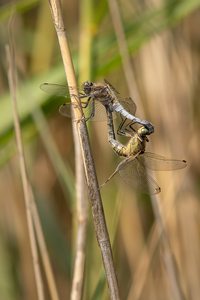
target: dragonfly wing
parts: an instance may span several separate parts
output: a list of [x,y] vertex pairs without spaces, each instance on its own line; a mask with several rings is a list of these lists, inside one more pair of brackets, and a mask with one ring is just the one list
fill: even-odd
[[104,81],[115,94],[119,94],[119,92],[114,88],[112,84],[105,79],[104,80]]
[[72,116],[71,107],[72,105],[68,103],[64,103],[66,104],[62,104],[59,108],[59,111],[61,115],[66,117],[70,117]]
[[148,174],[147,174],[144,166],[142,162],[141,164],[141,159],[142,158],[138,157],[126,163],[119,171],[119,173],[122,179],[129,185],[135,188],[135,189],[147,194],[152,193],[150,194],[155,194],[160,192],[160,188],[154,179]]
[[125,110],[134,116],[135,116],[136,110],[137,108],[135,102],[131,99],[133,98],[129,97],[127,98],[118,98],[118,99],[120,103],[123,107],[124,109],[125,107]]
[[120,103],[125,109],[126,110],[131,114],[135,115],[136,111],[136,105],[132,98],[131,97],[123,98],[119,97],[119,93],[120,94],[105,78],[104,81],[109,87],[112,92],[114,92],[114,93],[116,97]]
[[68,87],[65,85],[56,84],[48,83],[44,83],[40,85],[40,89],[50,95],[55,96],[60,96],[68,98],[70,98],[69,91]]
[[187,165],[186,161],[184,160],[168,159],[163,156],[155,154],[156,153],[146,152],[142,155],[143,162],[144,161],[145,166],[152,170],[159,171],[176,170],[181,169],[186,167]]
[[[92,100],[85,109],[83,106],[83,110],[85,118],[88,119],[92,121],[97,121],[101,122],[102,121],[106,121],[107,118],[106,111],[103,105],[96,101],[94,102],[95,108],[95,112],[94,117],[90,118],[91,117],[92,109]],[[62,105],[61,105],[59,109],[60,114],[63,116],[67,117],[71,117],[72,116],[71,109],[71,103],[66,103]],[[112,117],[115,118],[115,116]]]
[[[97,121],[99,122],[108,120],[107,119],[106,109],[98,100],[94,100],[95,109],[95,113],[93,118],[91,118],[91,121]],[[89,117],[91,115],[92,111],[92,104],[91,102],[85,110],[84,108],[84,115],[85,113],[86,117]],[[115,113],[113,114],[112,115],[113,119],[117,118],[116,117]]]
[[[72,103],[68,104],[70,103],[66,103],[62,104],[59,108],[59,111],[62,116],[71,118],[72,116]],[[77,106],[77,107],[81,108],[78,106]],[[75,103],[74,106],[76,105]]]

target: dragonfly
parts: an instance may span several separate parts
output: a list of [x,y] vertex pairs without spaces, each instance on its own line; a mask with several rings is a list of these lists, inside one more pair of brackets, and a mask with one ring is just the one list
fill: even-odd
[[[137,123],[144,126],[148,130],[148,134],[152,134],[154,131],[154,127],[150,122],[146,120],[142,120],[135,116],[136,106],[135,102],[130,98],[120,98],[118,93],[115,89],[108,81],[104,80],[104,83],[97,83],[86,81],[82,84],[82,92],[79,93],[79,98],[81,101],[81,105],[84,109],[89,107],[89,115],[86,119],[86,121],[90,119],[97,120],[95,121],[105,120],[105,117],[102,118],[98,104],[100,103],[106,110],[107,117],[108,121],[108,125],[110,129],[110,137],[115,138],[113,122],[112,117],[113,119],[113,113],[118,113],[124,118],[129,119],[133,124]],[[68,99],[70,98],[69,94],[69,90],[67,86],[63,85],[47,83],[43,83],[40,87],[41,89],[49,94],[66,97]],[[70,103],[66,103],[60,106],[59,110],[62,115],[69,117],[71,109],[70,109]],[[87,100],[83,101],[84,98],[87,98]],[[98,110],[98,113],[95,111]]]
[[100,187],[102,187],[109,181],[118,173],[124,181],[130,185],[134,187],[144,193],[151,194],[156,194],[162,191],[161,189],[153,177],[147,171],[146,173],[146,168],[152,170],[159,171],[176,170],[185,168],[187,164],[185,160],[169,159],[157,154],[145,151],[146,149],[146,142],[150,141],[147,139],[148,131],[144,126],[140,127],[137,131],[133,128],[131,123],[118,129],[118,134],[131,138],[125,146],[116,139],[110,139],[110,143],[114,152],[121,157],[125,157],[124,160],[119,163],[115,170],[108,178]]

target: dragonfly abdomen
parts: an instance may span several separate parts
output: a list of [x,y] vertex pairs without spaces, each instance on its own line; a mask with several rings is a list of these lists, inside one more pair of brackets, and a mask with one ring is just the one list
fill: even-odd
[[126,146],[125,146],[116,140],[112,138],[110,138],[109,141],[111,145],[113,150],[117,155],[127,157],[126,150]]
[[133,121],[138,118],[136,118],[136,117],[132,115],[128,112],[126,110],[118,101],[115,101],[113,104],[113,109],[114,111],[119,113],[124,117],[130,120],[134,120]]
[[110,138],[111,139],[115,140],[115,135],[113,122],[112,113],[106,106],[107,119],[108,133],[108,139],[110,142]]
[[148,130],[148,134],[150,134],[154,132],[154,128],[152,124],[149,122],[145,120],[142,120],[129,113],[119,102],[115,100],[112,105],[113,111],[117,112],[123,116],[123,117],[132,121],[135,123],[141,124],[141,125],[145,126]]

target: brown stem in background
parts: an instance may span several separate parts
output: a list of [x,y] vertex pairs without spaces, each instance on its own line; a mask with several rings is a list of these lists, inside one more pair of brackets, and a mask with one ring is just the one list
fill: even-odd
[[24,196],[26,211],[27,223],[31,249],[33,264],[35,278],[38,297],[39,300],[44,300],[44,293],[43,284],[40,267],[37,247],[34,229],[32,217],[31,212],[31,202],[30,185],[28,179],[25,163],[24,156],[24,152],[22,144],[22,139],[21,135],[20,124],[17,109],[16,85],[16,76],[14,64],[14,58],[10,48],[7,44],[6,48],[6,52],[8,64],[8,78],[10,91],[13,104],[13,112],[15,132],[19,158],[20,168],[21,177],[22,181]]
[[131,98],[136,99],[140,102],[140,95],[139,95],[137,87],[134,73],[132,68],[131,59],[129,53],[125,35],[122,22],[120,13],[117,1],[115,0],[109,0],[108,3],[109,5],[110,13],[114,28],[121,57],[122,61],[122,65],[128,88]]
[[31,187],[30,191],[32,200],[31,203],[31,210],[35,229],[39,247],[41,255],[46,278],[47,278],[47,282],[49,289],[50,296],[52,300],[59,300],[58,292],[57,289],[53,272],[46,244],[43,233],[39,215],[37,207],[35,203],[34,196]]
[[[35,277],[38,296],[38,299],[41,300],[45,299],[44,296],[43,284],[39,262],[37,246],[35,234],[36,233],[38,243],[44,268],[45,274],[47,278],[47,283],[49,288],[50,296],[52,300],[59,300],[58,294],[52,269],[46,245],[39,216],[32,189],[27,173],[21,134],[21,130],[17,108],[16,85],[16,76],[15,63],[14,48],[12,45],[12,36],[10,31],[10,48],[8,45],[6,48],[6,53],[9,67],[8,72],[8,77],[10,90],[13,103],[13,112],[14,122],[18,152],[19,155],[20,169],[23,187],[25,202],[27,217],[28,228],[30,240],[33,262],[34,271]],[[11,22],[9,25],[11,26]]]
[[153,207],[153,209],[156,219],[158,225],[158,229],[160,232],[161,239],[163,248],[164,256],[165,268],[166,266],[167,273],[169,277],[169,280],[171,287],[173,298],[179,300],[184,300],[185,298],[182,289],[180,285],[177,266],[176,263],[171,247],[169,239],[167,232],[163,214],[160,205],[160,199],[158,195],[151,195],[151,200]]
[[91,152],[88,135],[86,124],[83,115],[81,106],[79,102],[77,86],[74,68],[72,61],[70,52],[68,42],[66,38],[64,24],[62,16],[60,1],[53,0],[49,0],[50,5],[53,19],[58,38],[65,71],[68,84],[70,88],[71,98],[72,104],[75,104],[73,111],[76,122],[75,124],[77,128],[82,154],[83,159],[86,178],[89,194],[91,204],[92,212],[96,234],[97,239],[100,247],[110,293],[110,299],[119,299],[119,293],[117,280],[113,262],[112,252],[103,209],[102,202],[97,181],[93,158]]

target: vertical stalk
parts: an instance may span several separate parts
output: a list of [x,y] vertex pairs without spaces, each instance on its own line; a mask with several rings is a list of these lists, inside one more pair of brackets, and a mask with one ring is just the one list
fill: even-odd
[[179,280],[177,267],[176,262],[171,249],[170,243],[166,229],[164,219],[160,205],[159,196],[155,195],[151,195],[151,199],[153,207],[153,209],[158,225],[158,229],[160,230],[160,234],[163,248],[164,252],[164,260],[166,268],[169,278],[169,280],[171,287],[172,294],[174,299],[180,300],[184,300],[185,299]]
[[131,98],[135,98],[140,101],[140,95],[139,95],[136,83],[134,74],[131,63],[131,59],[129,53],[125,35],[122,22],[120,13],[117,1],[115,0],[108,0],[109,8],[112,21],[116,36],[120,54],[122,61],[122,65],[128,88]]
[[36,240],[31,212],[31,201],[30,186],[26,169],[24,155],[24,150],[22,144],[22,139],[21,135],[20,124],[17,109],[16,83],[16,76],[14,64],[14,54],[11,50],[7,44],[6,48],[6,52],[8,64],[8,78],[10,91],[13,104],[13,112],[15,132],[19,158],[20,168],[25,202],[27,222],[31,249],[33,264],[35,279],[38,297],[39,300],[44,300],[44,291],[43,284],[40,267],[37,247]]
[[[73,132],[75,144],[75,152],[76,174],[76,189],[77,193],[76,200],[77,226],[75,258],[73,274],[71,296],[71,300],[81,300],[82,298],[84,282],[85,267],[86,247],[87,232],[88,218],[88,201],[86,198],[84,168],[81,154],[81,150],[77,134],[76,128],[77,127],[73,126]],[[79,28],[80,32],[79,49],[79,84],[86,80],[90,80],[91,60],[91,48],[92,38],[91,25],[92,9],[91,11],[92,4],[92,0],[84,0],[79,3],[80,11],[80,21]]]
[[[31,248],[33,260],[34,271],[35,277],[38,296],[39,300],[44,300],[44,293],[43,284],[39,262],[38,252],[37,247],[36,238],[37,236],[38,245],[40,250],[42,262],[43,264],[51,299],[54,300],[59,300],[59,298],[53,273],[44,237],[40,220],[31,185],[27,173],[22,140],[21,133],[20,125],[17,108],[16,85],[16,76],[15,59],[13,41],[12,36],[10,31],[9,33],[10,43],[10,47],[8,46],[6,47],[6,51],[8,63],[9,67],[8,72],[9,85],[13,102],[13,111],[15,131],[20,164],[20,171],[22,180],[25,202],[27,217],[28,228],[30,239]],[[8,26],[11,26],[13,18]]]
[[52,16],[57,34],[67,80],[70,91],[72,104],[76,104],[73,109],[75,120],[77,120],[75,124],[78,134],[81,148],[86,178],[89,194],[92,212],[96,235],[101,251],[105,271],[110,293],[110,298],[114,300],[120,299],[117,280],[113,262],[111,246],[106,224],[102,202],[97,181],[93,158],[91,152],[87,129],[79,99],[74,68],[68,43],[66,36],[61,10],[60,1],[56,0],[49,0]]

